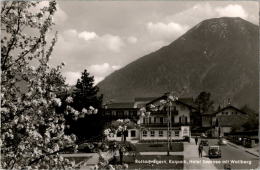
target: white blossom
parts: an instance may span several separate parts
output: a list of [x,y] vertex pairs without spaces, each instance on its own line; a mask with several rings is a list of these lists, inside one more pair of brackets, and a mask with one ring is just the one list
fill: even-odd
[[146,116],[150,116],[151,112],[146,112]]
[[94,107],[90,106],[89,108],[92,112],[94,109]]
[[73,98],[70,96],[68,97],[67,97],[65,101],[68,103],[72,103],[73,102]]
[[75,117],[76,116],[80,115],[79,114],[79,113],[76,109],[74,112]]
[[53,98],[53,102],[56,106],[60,107],[62,103],[61,104],[61,99],[57,98]]
[[59,145],[58,144],[54,144],[54,148],[53,146],[54,149],[52,150],[57,151],[59,150]]
[[1,108],[0,108],[2,113],[8,113],[9,111],[9,109],[4,107],[3,107]]
[[116,121],[122,123],[123,121],[123,119],[119,119]]
[[151,104],[149,105],[150,109],[156,108],[155,107],[155,105]]
[[17,116],[16,116],[13,121],[14,124],[17,124],[19,119]]
[[88,110],[84,108],[82,109],[82,113],[87,114],[88,112]]
[[160,100],[160,104],[165,104],[167,102],[164,100]]
[[[62,106],[61,100],[55,96],[59,93],[63,93],[67,87],[66,85],[57,83],[52,76],[53,72],[63,79],[60,69],[61,67],[52,68],[48,62],[51,56],[47,52],[52,52],[57,37],[49,37],[46,32],[51,29],[51,20],[57,7],[55,1],[48,1],[46,7],[41,9],[37,8],[38,3],[26,1],[14,1],[11,3],[7,3],[3,6],[3,10],[11,9],[9,14],[4,12],[1,22],[1,26],[3,26],[3,36],[1,36],[1,48],[4,54],[1,59],[6,60],[3,67],[1,65],[1,120],[9,122],[1,124],[1,137],[0,142],[3,146],[1,152],[1,168],[6,169],[10,168],[15,169],[50,169],[48,168],[58,169],[62,167],[66,169],[76,165],[73,161],[71,165],[69,160],[59,156],[60,153],[53,155],[48,154],[59,150],[66,146],[74,145],[76,140],[76,135],[67,136],[63,134],[66,125],[64,117],[66,113],[73,113],[76,115],[80,114],[71,108],[65,108],[64,113],[57,113],[58,109],[56,107]],[[31,166],[27,166],[31,161],[40,157],[42,155],[47,155],[40,161],[36,162]],[[18,79],[25,80],[24,91],[18,83]],[[73,103],[73,97],[68,97],[65,103]],[[89,109],[95,114],[97,113],[93,107]],[[21,29],[16,29],[18,23],[20,23]],[[6,54],[6,49],[11,50]],[[30,30],[28,35],[24,34]],[[39,32],[33,35],[32,32]],[[12,145],[16,142],[17,146]],[[54,81],[49,83],[48,81]]]
[[116,169],[112,166],[114,165],[109,164],[108,167],[109,170],[114,170]]
[[111,132],[111,129],[107,128],[109,129],[105,129],[104,132],[104,133],[107,137]]
[[124,128],[120,125],[119,127],[118,125],[118,131],[122,131],[123,129]]
[[33,101],[32,99],[32,103],[34,106],[38,106],[39,104],[39,102],[38,101],[34,99]]
[[97,114],[98,113],[98,109],[94,109],[93,114]]
[[26,97],[28,98],[32,96],[32,92],[30,90],[27,94],[26,92]]
[[144,108],[143,106],[140,110],[141,112],[145,112],[146,110],[145,106]]

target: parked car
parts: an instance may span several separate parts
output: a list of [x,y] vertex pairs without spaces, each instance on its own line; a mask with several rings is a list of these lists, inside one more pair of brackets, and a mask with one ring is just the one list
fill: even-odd
[[200,143],[200,145],[204,146],[208,146],[209,145],[208,140],[201,140]]
[[226,145],[227,144],[227,140],[223,138],[220,138],[218,141],[218,145]]
[[208,154],[209,158],[217,157],[220,158],[221,157],[221,153],[220,146],[209,146]]

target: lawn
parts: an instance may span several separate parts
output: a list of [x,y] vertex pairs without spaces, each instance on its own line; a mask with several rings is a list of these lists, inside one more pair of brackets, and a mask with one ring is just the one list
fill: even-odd
[[139,155],[135,158],[134,158],[130,156],[124,156],[124,163],[127,163],[129,167],[129,169],[183,169],[183,155],[172,155],[168,156],[164,155]]
[[[134,145],[136,146],[138,152],[166,152],[167,150],[167,143],[154,143],[156,144],[148,143],[139,143]],[[183,143],[172,143],[172,150],[169,151],[173,152],[182,152],[184,150]]]

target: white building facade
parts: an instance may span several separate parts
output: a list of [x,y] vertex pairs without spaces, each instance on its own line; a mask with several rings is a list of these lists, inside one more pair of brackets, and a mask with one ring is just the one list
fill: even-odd
[[[142,116],[139,110],[138,112],[139,118],[137,121],[137,126],[134,128],[128,128],[126,133],[125,133],[127,141],[164,141],[169,139],[173,140],[182,140],[187,137],[191,137],[191,113],[195,111],[195,108],[179,100],[172,102],[170,110],[171,110],[171,114],[168,109],[164,109],[150,112],[149,116]],[[143,105],[141,106],[147,106],[152,104],[156,107],[160,101],[164,96],[163,96],[148,102],[147,100],[145,103],[139,100],[137,101]],[[111,140],[121,141],[122,137],[120,133],[115,134],[108,135],[108,139]],[[139,105],[134,104],[135,109]]]

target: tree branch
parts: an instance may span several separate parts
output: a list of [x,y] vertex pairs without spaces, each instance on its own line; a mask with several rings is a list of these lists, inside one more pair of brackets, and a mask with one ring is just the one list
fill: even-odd
[[[12,3],[11,1],[11,6],[10,6],[5,14],[7,15],[13,6],[14,4],[14,0]],[[7,2],[4,2],[4,6],[2,7],[1,14],[5,11],[6,5],[6,3],[9,3]]]
[[21,17],[20,19],[22,9],[20,8],[19,7],[19,1],[18,4],[18,15],[17,28],[15,32],[13,34],[11,43],[8,47],[6,54],[3,57],[2,55],[3,59],[3,63],[1,64],[2,68],[2,71],[5,71],[7,68],[7,66],[5,65],[8,58],[10,52],[12,48],[15,44],[17,41],[17,35],[20,29],[20,25]]

